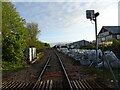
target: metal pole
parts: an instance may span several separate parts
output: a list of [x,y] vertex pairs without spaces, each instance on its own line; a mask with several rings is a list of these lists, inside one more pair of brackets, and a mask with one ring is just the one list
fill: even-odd
[[104,51],[103,53],[104,59],[105,59],[109,69],[111,74],[112,74],[113,80],[115,84],[116,87],[115,90],[120,90],[120,88],[116,78],[110,64],[107,58],[108,57],[105,57]]
[[95,46],[96,44],[96,64],[98,64],[98,51],[97,53],[98,48],[98,44],[97,35],[97,19],[96,16],[94,20],[95,22],[95,31],[96,41]]

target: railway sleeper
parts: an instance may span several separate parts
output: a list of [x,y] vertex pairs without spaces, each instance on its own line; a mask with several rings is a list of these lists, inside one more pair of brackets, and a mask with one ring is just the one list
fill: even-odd
[[[73,88],[73,90],[98,90],[103,89],[101,90],[106,89],[107,89],[106,85],[102,84],[99,82],[92,80],[72,80],[70,81]],[[49,80],[45,80],[47,81],[43,81],[37,82],[37,86],[36,84],[35,90],[57,90],[55,89],[59,90],[66,89],[70,89],[70,88],[66,81],[62,80],[57,81]],[[32,88],[35,84],[36,82],[32,82],[28,83],[22,82],[8,81],[10,82],[3,82],[2,85],[2,90],[6,90],[21,89],[32,90]]]

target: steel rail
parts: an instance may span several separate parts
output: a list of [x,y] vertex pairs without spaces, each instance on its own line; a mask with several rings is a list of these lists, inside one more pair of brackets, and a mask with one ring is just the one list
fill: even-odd
[[41,72],[37,81],[33,87],[32,90],[35,90],[36,85],[37,87],[38,82],[40,82],[42,78],[44,71],[45,71],[48,64],[50,60],[51,56],[50,54],[45,65],[43,69],[42,68],[42,72]]
[[55,53],[59,60],[63,70],[66,77],[71,90],[73,90],[73,88],[69,78],[64,66],[62,61],[58,54],[56,53]]

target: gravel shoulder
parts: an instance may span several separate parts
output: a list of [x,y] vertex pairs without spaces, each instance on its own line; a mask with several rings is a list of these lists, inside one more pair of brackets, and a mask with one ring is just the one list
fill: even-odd
[[75,80],[78,79],[76,80],[80,79],[78,80],[85,79],[94,80],[98,78],[100,76],[98,76],[94,73],[87,72],[86,68],[88,68],[88,67],[81,65],[80,62],[74,59],[69,56],[66,55],[62,53],[57,51],[62,60],[62,62],[63,62],[65,67],[68,72],[68,74],[72,75],[70,76],[69,76],[71,80]]

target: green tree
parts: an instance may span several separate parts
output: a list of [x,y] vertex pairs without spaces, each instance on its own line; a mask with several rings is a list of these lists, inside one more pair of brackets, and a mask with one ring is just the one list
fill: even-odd
[[45,48],[50,48],[50,45],[48,43],[44,43]]
[[30,46],[35,46],[35,44],[37,40],[37,36],[40,31],[38,28],[38,24],[36,23],[32,23],[34,22],[30,23],[27,23],[26,25],[28,33],[28,40],[27,44]]
[[23,58],[24,58],[24,53],[23,53],[26,47],[27,30],[24,26],[26,22],[25,23],[25,19],[21,18],[18,12],[16,12],[16,8],[14,6],[11,2],[2,2],[2,46],[3,50],[2,55],[4,61],[16,61],[20,60],[19,61]]
[[28,33],[28,37],[27,42],[28,46],[35,46],[37,50],[37,51],[42,50],[45,48],[49,48],[51,46],[49,44],[45,43],[42,42],[38,40],[37,35],[41,32],[38,28],[38,24],[36,23],[32,23],[34,22],[30,23],[27,23],[26,26]]
[[44,43],[43,43],[40,41],[36,41],[36,42],[35,46],[38,51],[43,49],[44,47]]

